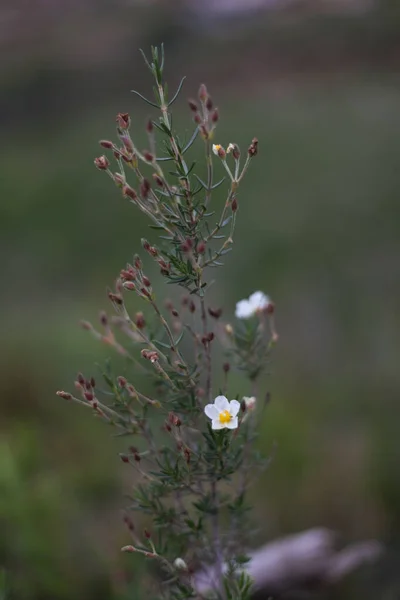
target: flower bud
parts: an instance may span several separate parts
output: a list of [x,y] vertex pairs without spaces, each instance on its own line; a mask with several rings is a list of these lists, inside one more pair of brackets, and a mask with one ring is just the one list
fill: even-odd
[[127,382],[126,378],[122,376],[118,376],[117,381],[119,387],[124,388],[126,387]]
[[84,391],[84,396],[87,401],[91,402],[94,398],[93,393],[88,391],[86,391],[85,393]]
[[122,461],[122,462],[127,463],[129,463],[129,457],[125,454],[121,454],[119,455]]
[[219,113],[218,108],[215,108],[211,114],[211,120],[213,124],[217,123],[219,119]]
[[124,185],[122,191],[124,197],[128,197],[132,199],[132,200],[136,200],[137,199],[137,195],[134,189],[132,188],[128,185]]
[[104,327],[108,325],[108,319],[106,314],[105,311],[101,311],[99,315],[99,319],[102,326],[103,325]]
[[150,152],[146,150],[144,152],[143,150],[143,155],[146,161],[152,163],[154,162],[154,155]]
[[151,285],[151,283],[148,277],[144,275],[143,276],[143,282],[146,287],[150,287]]
[[236,197],[234,197],[232,201],[231,207],[232,211],[232,212],[236,212],[238,208],[238,202]]
[[198,91],[198,96],[201,102],[206,103],[208,98],[208,92],[206,87],[205,84],[201,84]]
[[187,571],[188,569],[188,567],[186,563],[182,558],[178,557],[179,558],[176,558],[173,564],[176,569],[178,570]]
[[146,125],[146,129],[147,133],[151,134],[152,133],[154,128],[152,120],[149,118]]
[[129,135],[122,135],[121,138],[120,138],[123,144],[125,149],[130,153],[134,152],[133,151],[133,145]]
[[107,149],[109,149],[113,148],[114,144],[111,141],[107,140],[101,140],[99,143],[101,146]]
[[140,191],[141,195],[143,198],[147,198],[149,194],[151,188],[150,183],[146,178],[144,178],[141,183],[140,186]]
[[142,330],[145,326],[145,321],[144,316],[142,312],[137,312],[135,316],[135,323],[138,329]]
[[210,315],[211,316],[216,319],[220,318],[222,314],[222,308],[216,309],[208,308],[208,312]]
[[56,394],[60,397],[64,399],[69,400],[73,397],[72,396],[70,393],[63,391],[57,391]]
[[209,112],[213,108],[213,104],[212,100],[210,96],[208,96],[205,103],[207,109]]
[[124,289],[125,289],[129,291],[134,291],[136,288],[135,284],[131,281],[124,281],[123,285]]
[[83,320],[81,320],[80,323],[81,327],[86,330],[91,331],[93,328],[90,322]]
[[248,149],[248,153],[250,157],[253,157],[257,155],[258,151],[258,139],[254,137]]
[[198,110],[198,106],[196,102],[192,99],[188,99],[188,104],[191,110],[196,113]]
[[230,371],[230,364],[229,362],[225,362],[223,365],[223,370],[226,374],[227,373]]
[[206,249],[206,245],[204,241],[200,241],[198,245],[197,246],[197,253],[200,254],[204,254],[204,253]]
[[114,181],[118,187],[123,187],[123,186],[125,183],[125,179],[123,175],[119,173],[115,173],[113,177]]
[[129,128],[130,126],[131,121],[128,113],[118,113],[116,117],[117,126],[121,129],[125,130]]
[[96,167],[100,170],[106,170],[109,166],[109,160],[104,155],[94,159],[94,163]]
[[161,178],[157,173],[153,173],[152,177],[153,177],[154,180],[159,187],[163,188],[164,186],[163,180]]
[[109,292],[108,295],[109,299],[113,302],[118,305],[122,305],[123,304],[123,300],[121,296],[112,292]]

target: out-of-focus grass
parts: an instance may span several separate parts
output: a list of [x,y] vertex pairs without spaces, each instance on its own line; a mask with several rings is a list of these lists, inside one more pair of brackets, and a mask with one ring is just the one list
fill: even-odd
[[[399,410],[396,394],[399,383],[399,316],[396,299],[400,293],[398,173],[400,85],[396,76],[366,74],[329,78],[294,86],[288,78],[227,95],[222,87],[211,90],[222,109],[217,141],[224,144],[235,140],[244,151],[254,134],[260,139],[260,153],[239,196],[240,209],[235,247],[213,291],[213,303],[224,302],[226,320],[232,318],[235,301],[258,288],[270,293],[277,304],[277,319],[281,340],[274,360],[272,378],[264,382],[263,390],[272,389],[272,401],[265,415],[259,446],[268,453],[276,441],[277,449],[270,468],[252,492],[263,538],[310,526],[325,525],[337,528],[350,538],[377,536],[399,544],[400,532],[397,426]],[[72,121],[60,119],[55,128],[16,131],[6,139],[1,194],[0,247],[6,260],[0,266],[4,292],[1,299],[3,340],[1,390],[1,518],[6,526],[1,545],[0,561],[15,579],[25,573],[17,597],[23,599],[88,597],[109,598],[120,585],[115,553],[125,533],[118,528],[118,508],[130,486],[116,455],[119,448],[107,429],[76,408],[53,397],[56,388],[72,386],[74,374],[105,354],[76,324],[80,317],[96,320],[97,310],[106,306],[104,289],[139,247],[146,221],[121,199],[108,178],[95,171],[91,161],[98,151],[96,139],[113,136],[113,114],[132,108],[134,130],[142,128],[147,112],[128,96]],[[178,107],[177,123],[191,125],[183,101]],[[233,376],[231,393],[248,391],[238,376]],[[171,291],[158,285],[161,296]]]

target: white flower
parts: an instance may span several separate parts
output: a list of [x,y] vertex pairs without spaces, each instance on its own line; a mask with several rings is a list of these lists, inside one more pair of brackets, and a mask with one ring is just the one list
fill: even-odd
[[228,154],[235,149],[235,144],[231,143],[229,143],[227,148],[226,153]]
[[223,146],[219,144],[213,144],[212,149],[214,154],[220,157],[221,159],[225,159],[226,156],[226,152]]
[[246,409],[246,411],[248,411],[250,412],[254,410],[256,405],[256,397],[252,396],[253,397],[243,397],[243,401],[245,405]]
[[175,559],[173,564],[177,570],[187,570],[188,568],[186,562],[181,558],[179,557]]
[[251,317],[258,312],[262,311],[268,307],[271,303],[270,298],[260,291],[256,291],[249,298],[239,301],[236,305],[236,309],[235,313],[236,317],[242,319],[246,319]]
[[240,409],[240,403],[236,400],[228,401],[226,397],[221,395],[215,398],[214,403],[206,405],[204,409],[205,414],[212,420],[212,429],[224,429],[222,428],[234,429],[238,427],[238,418],[237,416]]

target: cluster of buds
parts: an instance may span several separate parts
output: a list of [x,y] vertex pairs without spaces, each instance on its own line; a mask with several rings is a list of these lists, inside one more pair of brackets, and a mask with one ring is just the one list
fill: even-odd
[[188,103],[190,108],[194,114],[193,118],[194,122],[198,125],[201,136],[206,140],[210,139],[219,119],[218,109],[214,108],[212,100],[205,85],[201,84],[198,93],[198,98],[200,102],[200,107],[195,100],[189,98]]
[[142,245],[144,249],[151,257],[156,259],[157,264],[159,265],[161,274],[165,276],[169,275],[171,270],[171,264],[164,259],[160,254],[158,250],[155,246],[151,246],[148,240],[142,239]]
[[248,149],[248,155],[251,157],[253,157],[257,155],[258,151],[258,139],[254,137]]
[[130,291],[135,291],[140,297],[149,298],[151,297],[151,280],[142,272],[142,262],[139,256],[135,255],[134,266],[128,264],[125,268],[120,271],[120,278],[119,280],[123,289]]

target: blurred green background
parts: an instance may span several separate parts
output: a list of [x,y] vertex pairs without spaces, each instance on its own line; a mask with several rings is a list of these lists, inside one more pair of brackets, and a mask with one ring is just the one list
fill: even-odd
[[[260,139],[260,152],[241,191],[236,244],[212,293],[214,305],[223,304],[225,317],[232,318],[236,301],[261,288],[276,301],[280,342],[266,386],[273,398],[264,419],[260,447],[268,454],[276,441],[276,456],[253,492],[260,542],[316,525],[335,528],[347,543],[373,537],[386,543],[387,553],[378,565],[365,569],[319,597],[395,600],[400,597],[400,446],[399,442],[400,266],[400,11],[398,2],[292,1],[240,12],[221,10],[230,3],[163,2],[3,0],[0,5],[1,90],[0,121],[2,144],[0,226],[1,271],[0,320],[3,344],[0,356],[0,564],[5,582],[3,598],[22,600],[139,599],[140,594],[135,561],[120,558],[119,548],[129,539],[120,518],[132,480],[116,456],[119,449],[111,431],[78,408],[57,399],[55,389],[70,389],[77,370],[93,373],[107,354],[78,325],[80,317],[96,321],[98,310],[107,306],[105,290],[147,234],[145,219],[122,200],[107,178],[93,168],[99,138],[113,138],[115,113],[129,111],[135,132],[144,145],[144,124],[149,112],[129,91],[134,87],[151,94],[151,82],[137,49],[164,42],[167,53],[166,76],[172,89],[184,73],[188,76],[181,99],[176,104],[176,126],[189,135],[191,124],[185,98],[195,95],[200,82],[205,81],[221,113],[218,143],[236,142],[245,149],[254,135]],[[244,382],[236,378],[237,389],[246,394]],[[159,285],[160,296],[171,292]]]

